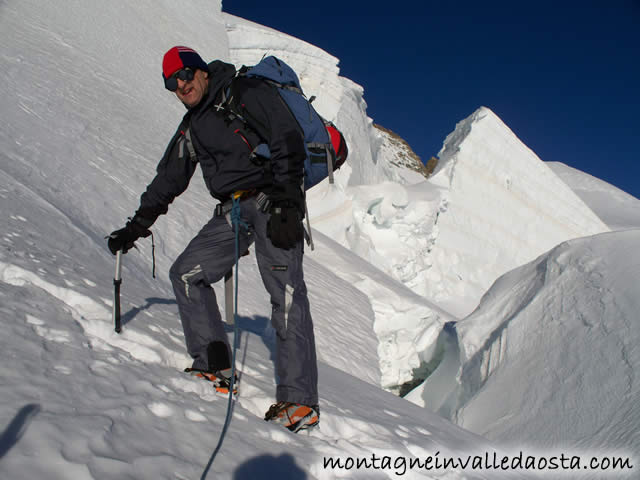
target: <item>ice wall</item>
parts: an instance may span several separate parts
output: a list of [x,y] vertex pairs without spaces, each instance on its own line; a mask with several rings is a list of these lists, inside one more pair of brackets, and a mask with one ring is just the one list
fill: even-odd
[[[394,180],[371,185],[355,185],[346,189],[342,203],[321,188],[324,210],[314,225],[415,291],[460,318],[470,313],[494,280],[507,271],[525,263],[565,240],[607,231],[607,227],[574,192],[543,162],[489,109],[481,108],[458,125],[445,141],[436,172],[427,180],[419,182],[417,177],[407,178],[394,162],[402,152],[385,142],[386,155],[384,161],[387,178]],[[313,191],[312,200],[321,194]]]
[[640,302],[635,290],[640,280],[640,267],[637,254],[640,237],[640,230],[630,230],[597,235],[565,242],[530,263],[512,271],[500,278],[485,295],[478,309],[457,325],[460,342],[462,366],[459,376],[462,388],[458,395],[457,419],[460,425],[495,440],[513,445],[526,443],[531,446],[639,450],[640,405],[637,401],[640,390],[636,374],[640,359],[640,324],[637,320]]
[[[489,109],[481,108],[459,124],[447,138],[439,155],[441,163],[429,182],[444,189],[440,212],[437,218],[437,237],[428,254],[429,267],[420,283],[413,282],[413,289],[427,295],[461,315],[468,314],[495,279],[507,271],[528,262],[563,241],[610,230],[566,184],[562,181]],[[461,307],[456,305],[456,299],[471,298],[477,301]]]

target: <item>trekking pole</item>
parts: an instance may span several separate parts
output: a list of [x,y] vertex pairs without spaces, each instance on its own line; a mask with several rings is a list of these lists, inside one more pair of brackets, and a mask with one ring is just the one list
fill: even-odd
[[120,287],[122,282],[121,277],[121,268],[122,250],[119,250],[116,255],[116,267],[114,279],[114,291],[113,314],[113,319],[115,327],[115,332],[119,334],[121,331],[121,319],[120,296]]

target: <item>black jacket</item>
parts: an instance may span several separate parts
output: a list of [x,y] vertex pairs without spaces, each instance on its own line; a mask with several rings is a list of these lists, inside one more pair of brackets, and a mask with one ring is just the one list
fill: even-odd
[[[171,140],[157,168],[157,174],[141,197],[140,206],[133,218],[146,227],[152,226],[158,216],[167,212],[169,204],[186,189],[199,162],[205,182],[212,197],[224,202],[237,190],[257,189],[267,192],[274,187],[280,191],[299,191],[302,182],[305,153],[303,136],[295,119],[275,88],[260,80],[241,77],[233,80],[234,105],[241,115],[251,119],[251,126],[260,126],[256,130],[246,128],[242,121],[229,115],[228,111],[215,109],[222,99],[222,89],[235,75],[235,66],[214,60],[209,66],[209,87],[201,102],[186,113],[177,131]],[[272,160],[263,166],[250,158],[251,151],[260,141],[261,137],[268,142]],[[186,129],[189,128],[197,159],[193,161],[183,143]]]

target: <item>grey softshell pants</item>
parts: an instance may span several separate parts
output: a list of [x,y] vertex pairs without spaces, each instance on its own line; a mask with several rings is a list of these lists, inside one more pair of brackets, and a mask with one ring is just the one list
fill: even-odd
[[[318,404],[317,381],[317,364],[313,326],[303,274],[303,240],[291,251],[274,247],[266,234],[269,215],[260,210],[253,196],[240,202],[242,218],[249,226],[249,231],[240,228],[239,244],[241,255],[254,241],[257,261],[263,283],[271,298],[272,309],[271,320],[276,333],[276,373],[278,381],[276,400],[311,405]],[[170,277],[174,290],[184,331],[188,353],[194,358],[193,367],[205,370],[210,368],[208,350],[211,344],[223,342],[228,353],[230,349],[214,291],[210,284],[220,281],[235,263],[235,233],[227,215],[215,215],[192,240],[170,269]]]

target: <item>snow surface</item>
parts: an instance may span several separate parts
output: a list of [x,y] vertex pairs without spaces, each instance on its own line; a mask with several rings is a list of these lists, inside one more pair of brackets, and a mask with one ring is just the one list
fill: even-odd
[[[640,259],[636,253],[640,242],[640,230],[629,230],[570,241],[562,244],[532,262],[501,277],[486,294],[479,308],[457,326],[462,356],[460,407],[457,413],[459,423],[472,430],[505,442],[517,441],[525,427],[531,442],[544,447],[565,446],[627,449],[640,447],[640,405],[637,401],[640,394],[640,383],[636,377],[640,358],[640,297],[634,293],[640,283]],[[497,393],[508,391],[508,401],[497,404],[493,401]]]
[[612,230],[620,230],[640,228],[640,200],[610,184],[581,171],[559,162],[548,162],[547,164]]
[[[439,155],[440,162],[430,181],[446,190],[437,224],[437,238],[427,257],[430,268],[415,280],[417,291],[446,305],[451,305],[472,293],[473,302],[468,302],[467,306],[475,307],[480,297],[498,276],[534,258],[564,240],[607,231],[607,226],[529,149],[512,132],[493,112],[486,108],[480,108],[472,115],[457,125],[455,131],[449,135]],[[459,306],[449,308],[459,314],[471,313],[469,309],[461,310]]]
[[[227,437],[208,478],[397,478],[399,472],[325,470],[323,456],[423,457],[445,452],[481,454],[499,444],[512,448],[573,445],[585,450],[618,448],[639,455],[635,371],[637,367],[637,231],[611,233],[565,243],[534,263],[509,272],[482,298],[494,279],[566,240],[609,230],[606,225],[487,108],[461,122],[444,144],[438,173],[425,182],[392,166],[397,154],[367,116],[362,87],[339,75],[338,60],[301,40],[220,12],[221,2],[194,0],[187,7],[165,0],[128,3],[69,0],[63,9],[51,2],[6,0],[0,18],[0,105],[4,120],[0,135],[0,232],[0,316],[1,328],[0,478],[15,479],[193,479],[201,476],[222,430],[227,400],[213,395],[207,384],[180,372],[189,362],[167,272],[172,262],[215,207],[199,177],[154,226],[158,279],[151,279],[150,241],[123,258],[123,333],[116,335],[111,322],[114,258],[106,249],[104,236],[131,216],[184,109],[160,82],[160,58],[174,44],[189,44],[207,57],[252,64],[265,53],[275,53],[297,68],[307,95],[317,95],[317,109],[343,129],[350,145],[350,161],[337,173],[335,186],[324,182],[308,194],[316,248],[304,258],[320,363],[321,427],[308,434],[295,435],[261,420],[274,396],[273,333],[268,320],[270,307],[252,256],[241,260],[239,311],[241,390]],[[462,427],[391,393],[441,355],[440,367],[410,399],[461,423]],[[441,472],[411,471],[407,478],[496,478],[491,474],[450,469]],[[565,324],[576,336],[571,350],[560,326]],[[530,384],[521,380],[533,365],[539,370]],[[536,265],[557,264],[556,271],[542,275]],[[564,404],[578,406],[564,421]],[[475,313],[453,326],[482,300]],[[494,346],[503,331],[506,341]]]

